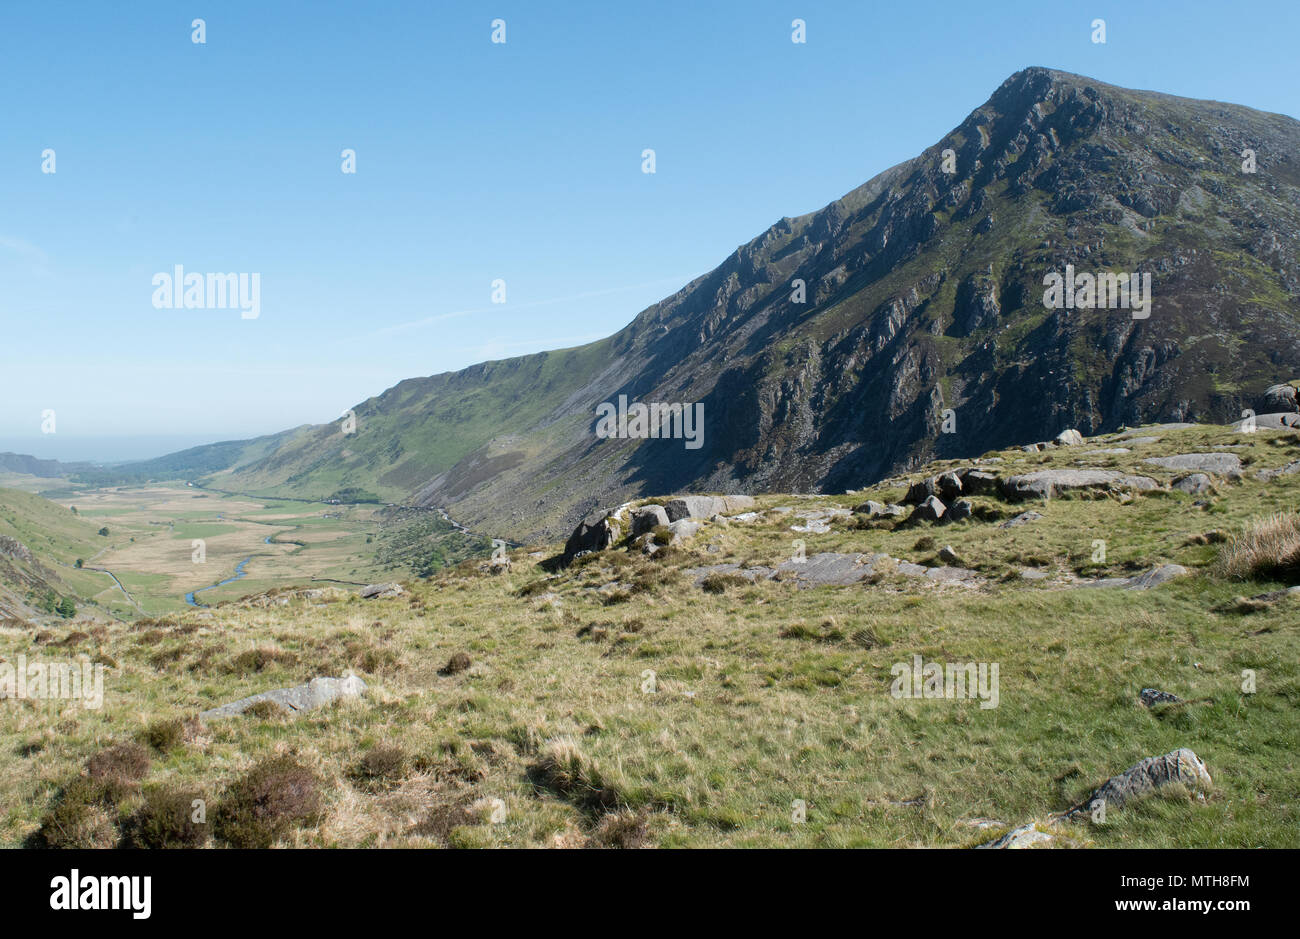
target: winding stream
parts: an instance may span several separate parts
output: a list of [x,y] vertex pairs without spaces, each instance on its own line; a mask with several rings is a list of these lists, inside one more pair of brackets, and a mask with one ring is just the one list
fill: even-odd
[[[196,594],[214,589],[242,579],[246,576],[245,567],[254,555],[250,555],[236,566],[234,576],[203,588],[199,588],[186,594],[185,601],[188,605],[198,607],[207,606],[196,601]],[[264,540],[264,544],[271,544],[271,536],[267,536]]]

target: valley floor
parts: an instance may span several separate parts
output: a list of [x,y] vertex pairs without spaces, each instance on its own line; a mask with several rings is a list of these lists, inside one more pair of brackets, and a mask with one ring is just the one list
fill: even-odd
[[[58,504],[76,507],[80,517],[110,529],[103,548],[84,562],[86,567],[111,572],[131,596],[129,600],[109,582],[92,598],[110,611],[126,616],[175,612],[192,605],[185,597],[197,590],[196,602],[208,605],[287,583],[329,579],[363,583],[376,572],[365,541],[380,529],[373,518],[378,506],[335,506],[287,500],[267,500],[205,491],[197,488],[149,486],[50,494]],[[212,586],[233,577],[242,564],[242,579],[214,590]]]

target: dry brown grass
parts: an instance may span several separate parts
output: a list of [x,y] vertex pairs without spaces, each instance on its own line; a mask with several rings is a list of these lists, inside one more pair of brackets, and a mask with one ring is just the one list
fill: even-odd
[[1230,539],[1221,550],[1217,568],[1223,576],[1237,579],[1256,578],[1271,578],[1289,581],[1300,581],[1300,513],[1276,513],[1248,524],[1244,531]]

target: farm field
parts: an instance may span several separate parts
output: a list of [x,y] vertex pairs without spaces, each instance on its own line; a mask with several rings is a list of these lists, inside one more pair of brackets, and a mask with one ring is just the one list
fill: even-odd
[[[106,489],[51,495],[60,506],[75,507],[79,518],[109,531],[100,550],[84,558],[84,566],[112,572],[129,596],[100,572],[93,575],[106,584],[89,596],[113,613],[133,615],[175,612],[192,605],[185,598],[196,591],[195,602],[206,606],[287,583],[335,580],[357,583],[378,572],[368,563],[367,541],[379,527],[373,519],[377,506],[331,506],[318,503],[257,499],[180,486]],[[236,581],[216,586],[239,575]]]

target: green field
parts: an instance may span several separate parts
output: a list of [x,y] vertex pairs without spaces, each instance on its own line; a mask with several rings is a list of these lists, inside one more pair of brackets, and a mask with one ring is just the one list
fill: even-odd
[[[267,502],[183,487],[152,487],[47,492],[52,501],[18,490],[0,490],[0,531],[25,544],[62,579],[60,595],[75,594],[86,613],[128,618],[185,609],[185,594],[233,577],[238,564],[248,558],[246,579],[199,594],[202,604],[219,602],[287,583],[306,583],[315,579],[356,581],[384,574],[384,565],[375,563],[369,543],[381,531],[373,506],[327,506],[317,503],[290,501]],[[203,541],[203,561],[195,561],[195,540]],[[110,573],[121,582],[125,595]]]

